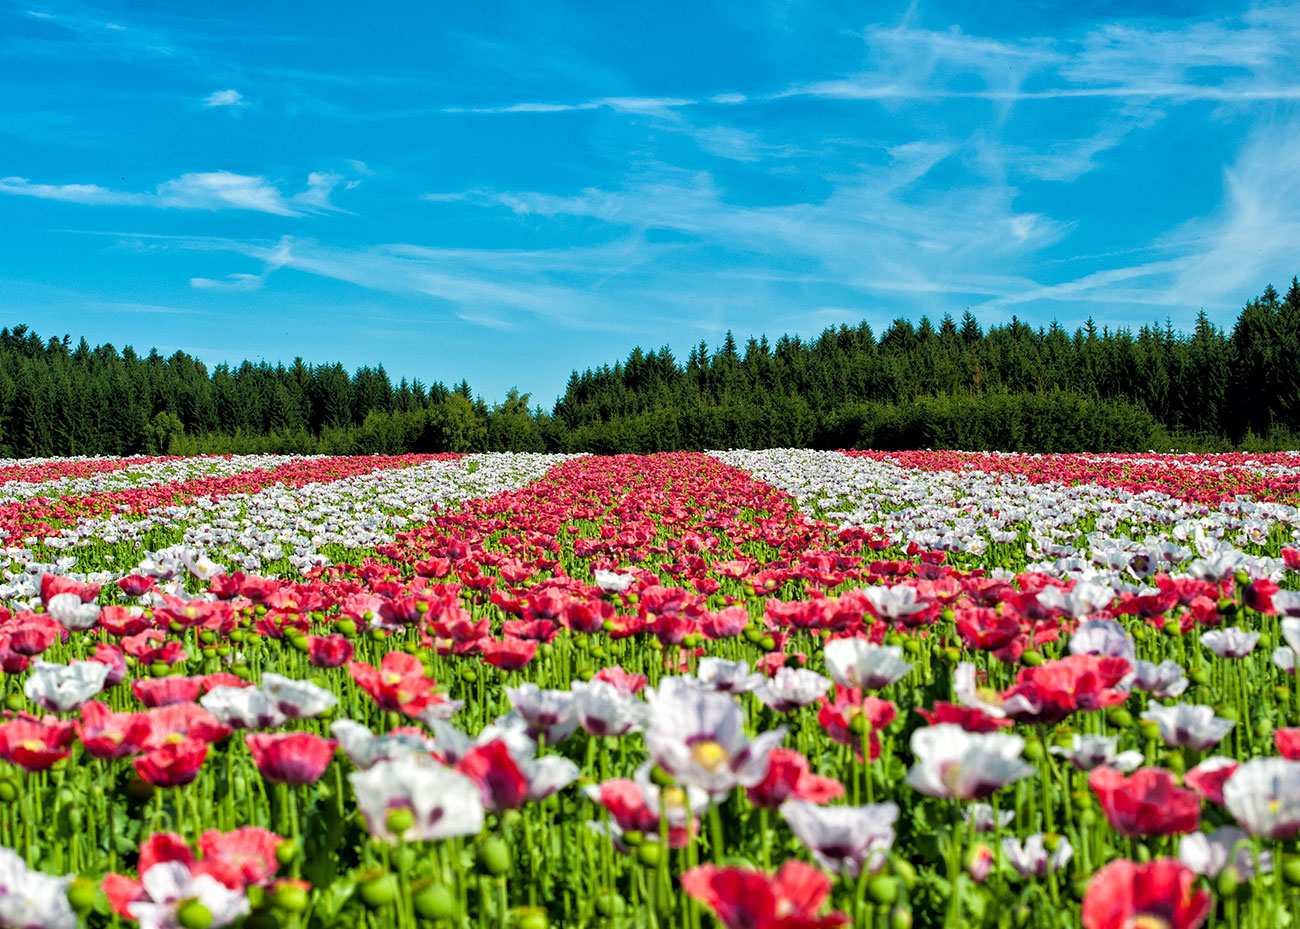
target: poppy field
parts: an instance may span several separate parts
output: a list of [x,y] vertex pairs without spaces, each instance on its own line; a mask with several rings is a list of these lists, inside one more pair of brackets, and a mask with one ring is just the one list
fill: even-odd
[[614,927],[1179,929],[1300,925],[1300,454],[1061,455],[774,450],[615,456],[515,454],[64,459],[0,461],[0,668],[0,927],[78,927]]

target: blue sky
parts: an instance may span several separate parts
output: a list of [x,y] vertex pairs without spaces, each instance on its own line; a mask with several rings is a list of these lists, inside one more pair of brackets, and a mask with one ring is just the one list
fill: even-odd
[[1166,319],[1187,328],[1201,307],[1222,325],[1268,281],[1282,287],[1300,268],[1300,14],[1295,7],[1087,2],[843,3],[824,2],[498,3],[0,3],[0,299],[6,322],[139,348],[184,349],[207,361],[255,359],[383,363],[392,376],[469,382],[490,400],[516,385],[548,406],[574,368],[622,358],[633,346],[671,345],[680,358],[702,339],[716,346],[724,332],[815,335],[829,325],[975,312],[980,320],[1120,324]]

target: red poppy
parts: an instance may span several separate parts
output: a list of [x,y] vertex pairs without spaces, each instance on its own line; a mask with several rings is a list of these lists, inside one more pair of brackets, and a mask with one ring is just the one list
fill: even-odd
[[710,908],[727,929],[828,929],[849,924],[849,917],[837,910],[821,917],[817,914],[829,897],[832,884],[830,877],[811,865],[797,860],[789,860],[773,876],[743,868],[719,868],[713,865],[704,865],[685,872],[681,878],[682,887],[690,895]]
[[402,712],[415,717],[434,699],[433,689],[436,683],[424,675],[424,666],[418,657],[407,652],[393,651],[384,655],[379,670],[363,662],[353,661],[347,666],[352,679],[369,694],[383,710]]
[[346,637],[338,633],[323,636],[307,636],[309,662],[316,668],[332,668],[341,667],[352,659],[354,654],[354,646]]
[[494,811],[518,808],[525,802],[529,782],[511,755],[505,742],[500,739],[472,748],[458,761],[456,768],[480,786],[485,808]]
[[1013,724],[1011,719],[992,717],[975,708],[944,702],[936,702],[931,710],[918,707],[915,711],[924,718],[930,726],[946,723],[955,723],[968,732],[981,733],[993,732]]
[[140,678],[132,681],[132,691],[135,697],[147,707],[153,708],[182,703],[192,703],[199,697],[202,687],[202,679],[197,677],[170,676],[158,678]]
[[265,885],[277,870],[276,850],[285,839],[261,827],[243,827],[224,833],[214,830],[207,830],[199,838],[198,847],[204,857],[195,870],[209,875],[232,889],[242,889],[249,885]]
[[1194,791],[1178,787],[1174,774],[1159,768],[1142,768],[1127,777],[1113,768],[1105,766],[1096,769],[1089,775],[1089,785],[1095,793],[1110,825],[1126,837],[1192,833],[1200,826],[1200,799]]
[[149,716],[144,713],[114,713],[105,704],[91,700],[81,708],[80,721],[75,728],[88,754],[98,759],[114,759],[126,757],[140,751],[153,732]]
[[117,585],[124,595],[131,597],[139,597],[151,590],[157,584],[154,577],[132,574],[118,580]]
[[747,795],[751,804],[759,808],[775,809],[788,800],[804,800],[820,804],[828,803],[845,795],[844,785],[837,780],[812,773],[807,759],[796,750],[777,747],[770,752],[767,772],[763,780],[756,785],[747,788]]
[[250,733],[245,736],[245,741],[261,774],[269,782],[298,785],[314,783],[319,780],[332,758],[338,742],[307,732],[286,733]]
[[208,753],[208,743],[194,738],[187,738],[183,741],[167,743],[134,760],[134,768],[139,777],[157,787],[169,788],[189,784],[195,779]]
[[[841,744],[852,745],[859,760],[864,758],[862,747],[865,735],[871,761],[877,760],[881,752],[878,731],[892,723],[897,716],[897,709],[892,702],[869,696],[863,697],[860,689],[843,687],[836,684],[834,701],[828,696],[822,698],[817,720],[833,741]],[[861,734],[851,731],[857,716],[864,717],[866,729]]]
[[1277,750],[1284,757],[1290,760],[1300,760],[1300,728],[1279,728],[1274,731],[1274,739]]
[[1122,703],[1130,696],[1127,691],[1117,689],[1117,685],[1132,670],[1129,662],[1122,658],[1084,654],[1071,656],[1019,671],[1017,684],[1002,695],[1005,702],[1013,698],[1010,715],[1018,721],[1053,725],[1062,721],[1076,711],[1091,711]]
[[68,746],[74,734],[72,723],[60,723],[48,724],[34,719],[20,718],[0,725],[0,758],[23,768],[27,771],[44,771],[60,760],[69,757]]
[[1020,634],[1022,630],[1020,619],[1016,616],[1009,614],[1003,614],[994,609],[982,608],[971,608],[956,611],[956,629],[966,645],[971,648],[990,651],[998,650],[1012,643]]
[[229,736],[232,730],[206,709],[196,703],[179,703],[156,708],[147,714],[153,731],[145,745],[146,750],[190,738],[211,744]]
[[128,671],[125,661],[125,657],[120,648],[105,642],[99,642],[88,660],[94,661],[109,666],[110,670],[109,674],[105,680],[105,687],[115,687],[126,678]]
[[612,666],[600,670],[594,675],[594,679],[610,683],[623,695],[628,696],[638,693],[646,686],[648,679],[643,675],[626,672],[619,666]]
[[99,625],[112,635],[121,636],[138,634],[151,626],[153,620],[141,612],[133,612],[130,608],[121,606],[107,606],[102,609],[99,618]]
[[1183,780],[1185,785],[1212,802],[1223,805],[1224,801],[1223,790],[1226,783],[1239,766],[1237,762],[1224,757],[1212,757],[1204,761],[1185,773]]
[[520,670],[531,662],[538,648],[538,642],[512,637],[507,637],[500,641],[488,639],[481,642],[482,655],[484,661],[502,670],[511,671]]
[[1096,873],[1089,883],[1082,904],[1081,917],[1085,929],[1135,929],[1148,926],[1164,929],[1197,929],[1205,922],[1212,908],[1212,898],[1207,891],[1195,887],[1198,875],[1179,861],[1171,859],[1159,859],[1140,864],[1125,859],[1112,862]]

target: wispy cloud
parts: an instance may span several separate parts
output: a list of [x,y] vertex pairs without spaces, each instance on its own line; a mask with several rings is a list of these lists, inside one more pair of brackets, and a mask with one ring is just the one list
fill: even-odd
[[175,209],[252,211],[288,217],[299,216],[306,212],[338,210],[330,201],[330,194],[343,179],[340,175],[323,172],[309,173],[306,189],[289,197],[264,177],[239,174],[227,171],[210,172],[191,172],[163,182],[151,193],[117,191],[94,184],[55,184],[35,183],[23,177],[0,178],[0,193],[89,205],[128,205]]
[[231,89],[215,91],[205,98],[204,103],[206,107],[234,107],[247,105],[245,99],[238,91]]

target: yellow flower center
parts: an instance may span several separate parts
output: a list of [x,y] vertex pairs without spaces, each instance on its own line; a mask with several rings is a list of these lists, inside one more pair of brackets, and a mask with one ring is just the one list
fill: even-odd
[[1159,916],[1151,914],[1139,914],[1124,923],[1123,929],[1173,929],[1172,924],[1167,920]]
[[715,772],[729,761],[729,754],[718,742],[711,740],[696,743],[691,749],[691,756],[694,761],[711,773]]

